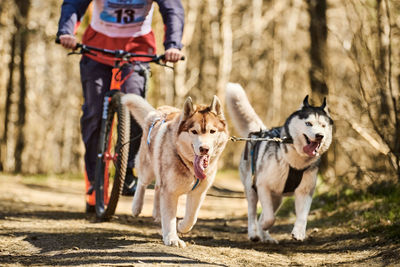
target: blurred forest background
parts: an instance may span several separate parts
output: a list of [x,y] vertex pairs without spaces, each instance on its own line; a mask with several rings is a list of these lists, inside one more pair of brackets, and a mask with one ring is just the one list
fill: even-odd
[[[254,107],[268,127],[281,125],[289,114],[299,107],[305,95],[310,94],[313,103],[319,106],[326,95],[331,114],[335,122],[334,142],[325,158],[322,171],[324,181],[331,186],[365,187],[376,182],[396,182],[400,180],[400,99],[399,95],[400,77],[400,1],[394,0],[188,0],[182,0],[185,8],[186,21],[183,41],[186,60],[176,65],[174,70],[153,66],[151,86],[147,99],[155,106],[163,104],[180,106],[189,94],[197,102],[208,103],[214,94],[224,99],[224,87],[228,81],[242,83]],[[79,56],[66,57],[68,51],[54,43],[62,0],[0,0],[0,139],[0,171],[11,173],[77,173],[83,171],[83,147],[80,137],[79,119],[81,114],[82,94],[78,68]],[[236,168],[243,144],[229,142],[221,164],[221,168]],[[159,54],[162,50],[163,26],[160,14],[155,10],[154,29],[158,38]],[[80,28],[80,35],[90,20],[86,15]]]

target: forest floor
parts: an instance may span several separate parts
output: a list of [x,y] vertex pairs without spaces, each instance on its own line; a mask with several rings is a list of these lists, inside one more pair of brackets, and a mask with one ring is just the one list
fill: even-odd
[[[297,242],[291,239],[290,234],[295,217],[293,213],[293,199],[288,199],[284,204],[270,233],[279,241],[277,245],[250,242],[247,237],[246,201],[241,193],[242,187],[236,175],[220,175],[216,181],[216,186],[230,190],[211,189],[201,209],[198,221],[191,232],[182,236],[188,247],[182,249],[164,246],[161,239],[159,224],[153,222],[151,215],[153,191],[148,189],[143,215],[134,219],[130,214],[131,197],[122,197],[117,207],[116,216],[107,222],[98,222],[93,215],[84,213],[83,183],[81,179],[62,176],[25,177],[0,174],[0,265],[71,266],[83,265],[102,266],[116,265],[121,266],[162,266],[166,265],[181,266],[286,266],[295,265],[318,266],[346,265],[355,266],[400,266],[399,205],[398,189],[378,190],[362,195],[352,192],[347,192],[344,198],[327,194],[316,194],[308,224],[307,239],[303,242]],[[184,199],[180,199],[178,217],[183,215]]]

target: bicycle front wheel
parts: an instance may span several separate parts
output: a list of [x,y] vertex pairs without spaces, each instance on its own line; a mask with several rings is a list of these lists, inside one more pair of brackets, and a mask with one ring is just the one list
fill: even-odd
[[130,119],[129,112],[126,106],[121,104],[121,99],[124,94],[118,91],[116,92],[111,92],[110,95],[105,97],[103,108],[103,114],[100,137],[98,147],[98,156],[96,164],[95,181],[96,203],[96,214],[99,219],[109,219],[115,212],[124,182],[127,165],[129,150],[130,124]]

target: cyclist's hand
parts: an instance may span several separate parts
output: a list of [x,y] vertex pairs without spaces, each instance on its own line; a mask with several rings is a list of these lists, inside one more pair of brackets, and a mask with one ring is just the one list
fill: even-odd
[[67,34],[63,34],[65,35],[59,35],[60,43],[64,48],[69,49],[75,49],[77,44],[77,42],[75,36]]
[[165,61],[170,62],[176,62],[180,60],[183,56],[183,54],[179,49],[175,48],[170,48],[165,51]]

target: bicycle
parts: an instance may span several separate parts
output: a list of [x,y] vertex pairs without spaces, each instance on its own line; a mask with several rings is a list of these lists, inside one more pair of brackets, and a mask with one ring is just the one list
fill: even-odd
[[[81,55],[87,53],[94,55],[92,51],[98,52],[110,56],[116,60],[112,70],[112,77],[110,89],[105,95],[103,103],[102,117],[95,173],[95,181],[94,185],[86,185],[88,195],[95,194],[95,209],[97,218],[105,220],[110,218],[114,215],[121,192],[123,188],[127,166],[129,152],[130,134],[130,115],[126,106],[122,105],[121,99],[124,94],[120,90],[122,85],[130,74],[121,81],[121,69],[127,64],[132,64],[134,58],[149,58],[148,63],[154,63],[165,67],[174,68],[161,62],[164,58],[164,55],[137,54],[128,52],[121,50],[112,50],[93,47],[78,43],[73,52],[68,53],[68,55],[77,54]],[[149,71],[143,67],[145,80],[145,91],[147,88],[147,83],[149,76]],[[56,43],[60,43],[59,39],[56,39]],[[109,181],[113,179],[112,185]],[[80,51],[75,52],[76,48]],[[184,60],[183,56],[180,60]],[[139,136],[133,138],[139,138]]]

